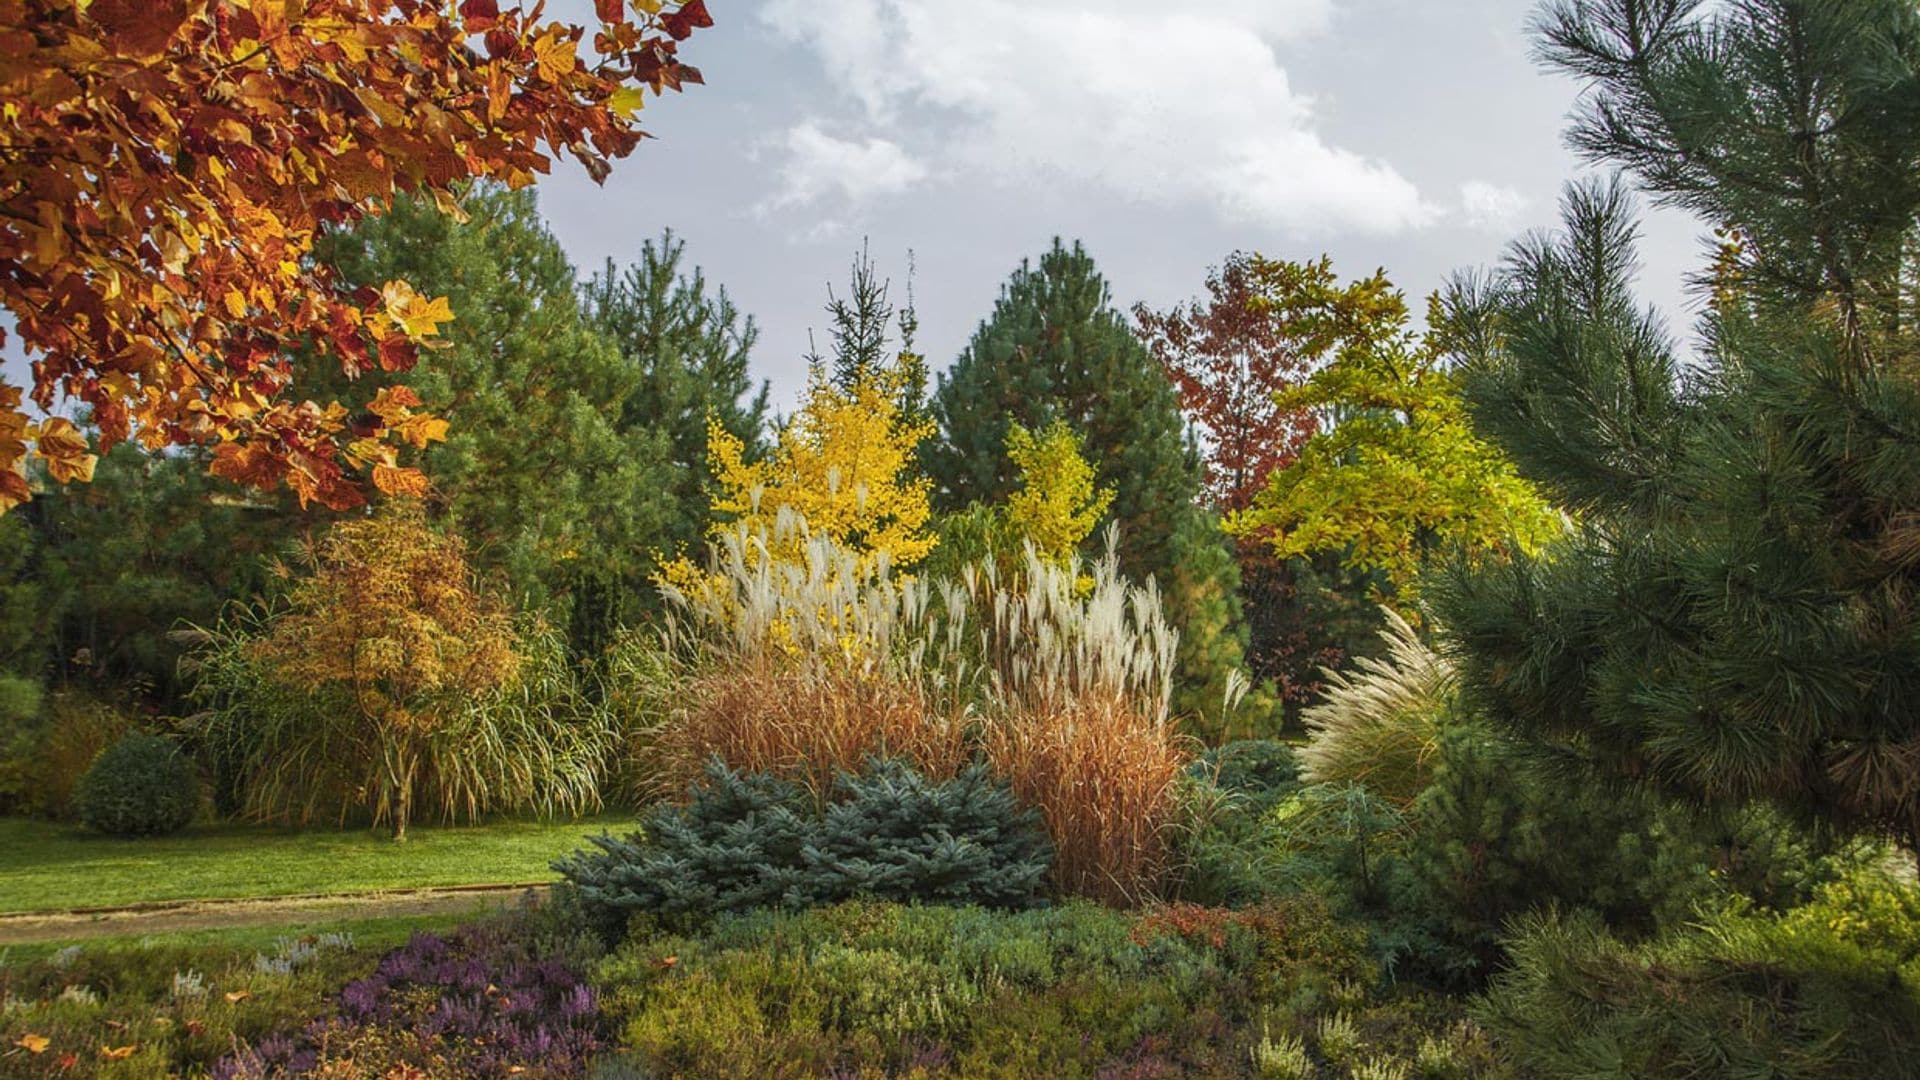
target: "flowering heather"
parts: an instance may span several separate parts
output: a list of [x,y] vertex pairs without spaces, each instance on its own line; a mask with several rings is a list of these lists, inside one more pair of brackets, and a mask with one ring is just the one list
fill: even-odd
[[213,1071],[218,1080],[317,1073],[331,1064],[350,1062],[357,1068],[412,1066],[426,1076],[495,1077],[569,1077],[583,1075],[588,1061],[601,1047],[598,1000],[576,965],[564,956],[515,939],[511,928],[497,923],[464,927],[446,936],[417,932],[407,944],[385,955],[371,975],[348,984],[338,993],[338,1016],[314,1022],[298,1035],[279,1033],[237,1050]]

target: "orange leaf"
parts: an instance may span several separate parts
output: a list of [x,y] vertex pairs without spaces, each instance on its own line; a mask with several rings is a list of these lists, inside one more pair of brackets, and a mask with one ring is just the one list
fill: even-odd
[[425,497],[431,490],[426,476],[419,469],[377,465],[372,469],[372,478],[376,487],[386,494],[400,496]]
[[32,1033],[26,1033],[15,1040],[14,1045],[36,1055],[40,1054],[46,1051],[50,1045],[50,1039],[44,1036]]
[[53,417],[41,423],[38,430],[37,447],[40,454],[47,462],[49,473],[56,482],[66,483],[77,479],[84,482],[92,479],[97,458],[92,452],[85,434],[64,417]]

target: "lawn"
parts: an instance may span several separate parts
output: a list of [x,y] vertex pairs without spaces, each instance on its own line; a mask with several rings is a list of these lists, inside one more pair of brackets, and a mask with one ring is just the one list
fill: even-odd
[[405,843],[396,843],[381,831],[292,830],[238,826],[203,827],[165,838],[131,840],[102,837],[74,827],[18,818],[0,818],[0,913],[104,907],[159,901],[265,897],[479,884],[540,882],[555,879],[549,861],[581,845],[589,834],[629,829],[632,816],[610,815],[564,822],[507,821],[472,827],[414,828]]

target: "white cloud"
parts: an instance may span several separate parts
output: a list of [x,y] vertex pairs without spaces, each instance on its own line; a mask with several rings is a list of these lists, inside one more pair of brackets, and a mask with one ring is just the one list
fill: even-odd
[[1492,232],[1507,233],[1516,229],[1529,205],[1527,198],[1514,188],[1477,180],[1462,183],[1460,190],[1460,217],[1471,227]]
[[777,32],[813,50],[831,79],[863,110],[867,124],[915,147],[940,173],[1011,185],[1057,181],[1103,188],[1139,202],[1205,204],[1229,221],[1301,231],[1345,229],[1389,233],[1431,222],[1441,214],[1392,166],[1328,144],[1314,129],[1311,99],[1292,88],[1273,46],[1325,30],[1332,0],[1218,0],[1202,9],[1153,0],[770,0],[762,16]]
[[768,204],[768,208],[813,202],[834,195],[852,202],[908,190],[926,177],[929,170],[897,143],[876,136],[862,140],[842,139],[826,132],[810,120],[791,128],[779,141],[786,158],[780,170],[781,190]]

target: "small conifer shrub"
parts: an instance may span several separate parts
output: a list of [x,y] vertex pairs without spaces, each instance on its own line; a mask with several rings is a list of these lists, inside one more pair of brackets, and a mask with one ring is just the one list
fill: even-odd
[[695,916],[768,907],[804,908],[854,897],[1022,908],[1035,902],[1052,854],[1035,812],[1021,808],[983,764],[969,765],[948,781],[929,780],[902,762],[874,760],[863,774],[841,773],[825,810],[817,810],[800,786],[765,774],[739,774],[715,760],[685,804],[656,810],[635,835],[592,837],[598,850],[577,852],[554,865],[572,885],[579,903],[600,930],[615,935],[633,914]]

